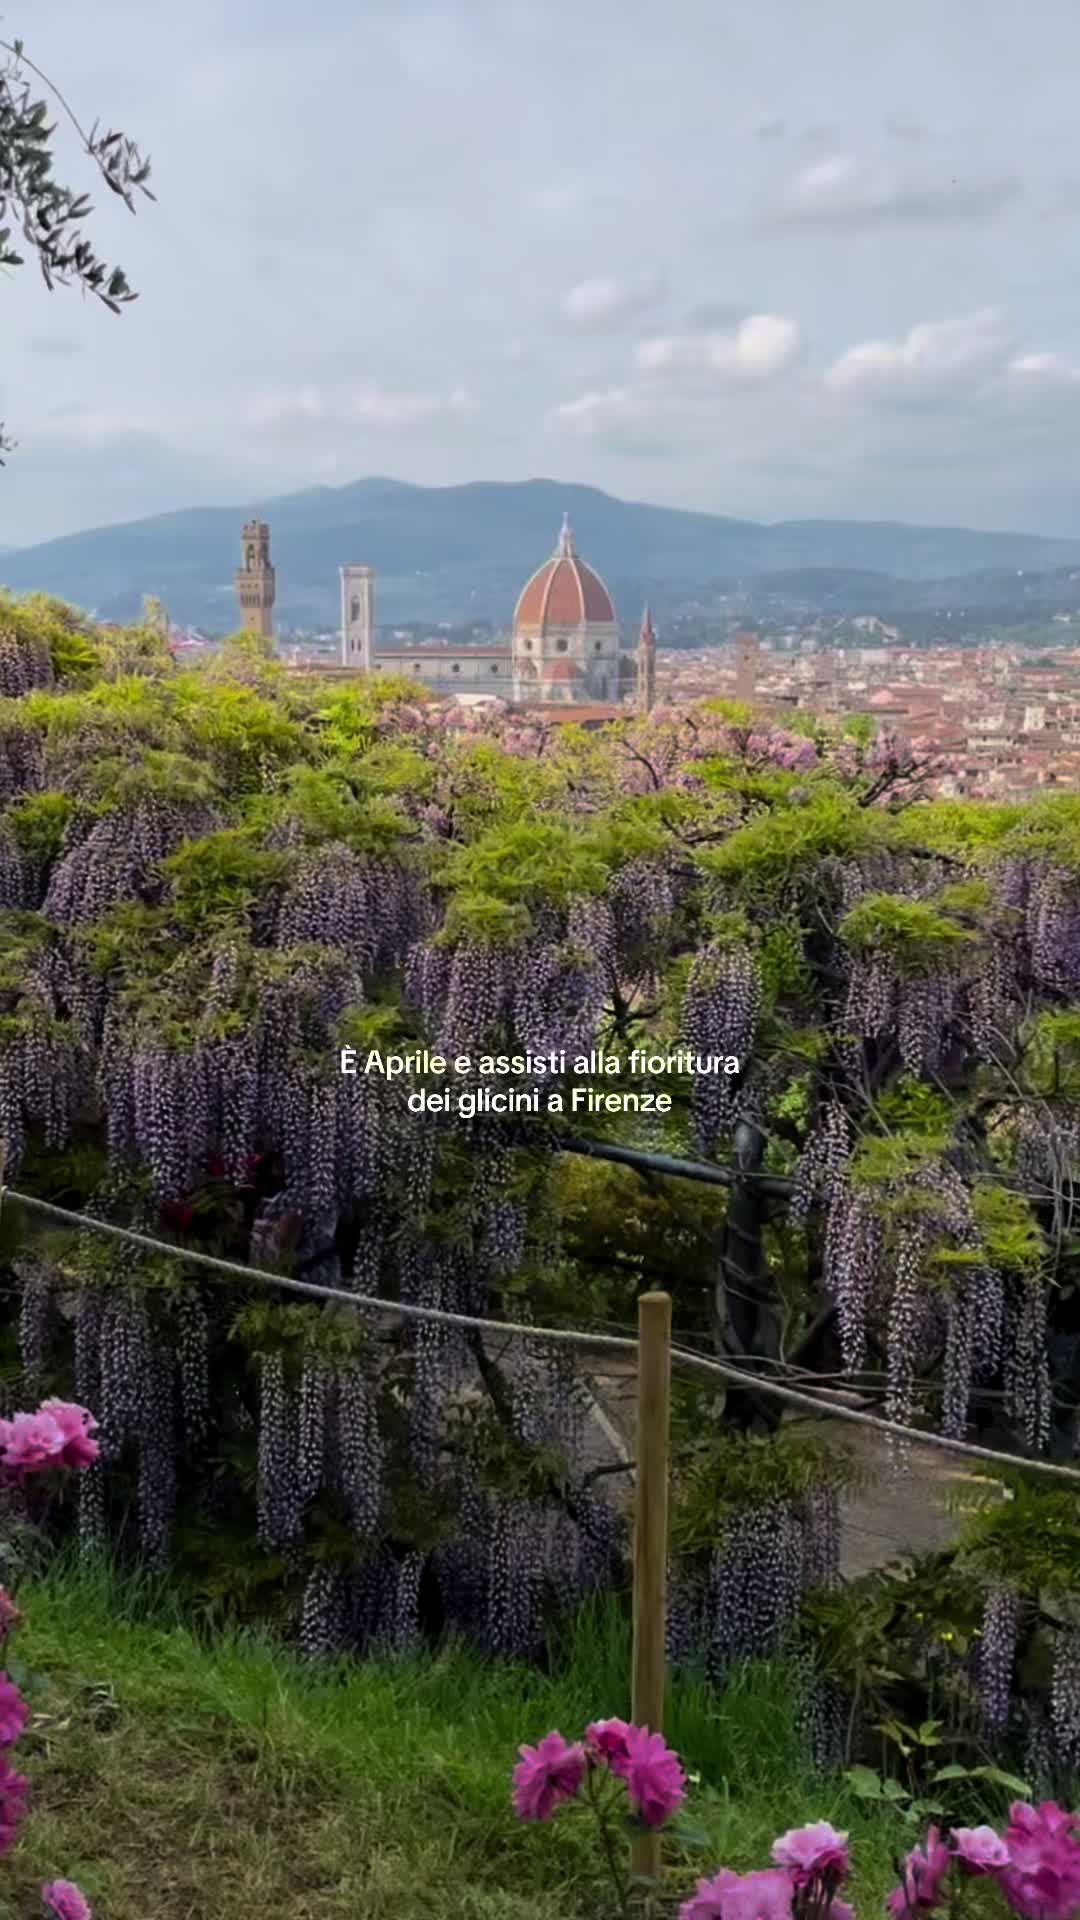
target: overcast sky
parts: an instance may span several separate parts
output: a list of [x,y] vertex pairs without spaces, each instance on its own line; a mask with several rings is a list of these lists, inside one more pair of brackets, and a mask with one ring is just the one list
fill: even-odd
[[[141,298],[117,319],[70,290],[48,294],[30,264],[0,285],[0,417],[20,444],[0,476],[0,545],[193,504],[234,504],[377,473],[427,484],[540,475],[595,484],[622,496],[766,520],[796,517],[894,518],[1076,535],[1080,528],[1080,143],[1080,7],[1075,0],[448,0],[188,0],[171,7],[124,0],[8,0],[2,25],[58,83],[81,118],[118,125],[151,152],[158,200],[133,218],[103,190],[95,195],[97,250],[124,267]],[[63,169],[72,184],[89,178],[66,138]]]

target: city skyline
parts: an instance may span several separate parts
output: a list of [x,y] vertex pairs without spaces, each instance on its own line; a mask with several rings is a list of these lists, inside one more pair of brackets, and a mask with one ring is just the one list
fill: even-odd
[[[101,252],[120,260],[141,297],[120,319],[43,285],[31,265],[8,280],[1,414],[19,445],[0,478],[0,546],[177,508],[246,501],[377,472],[431,486],[561,471],[622,496],[765,521],[807,517],[877,519],[1070,534],[1080,522],[1071,465],[1080,411],[1080,292],[1069,250],[1080,194],[1066,158],[1080,22],[1057,0],[1039,6],[1039,38],[1004,0],[980,8],[979,25],[918,0],[891,26],[846,0],[807,10],[776,0],[751,12],[685,0],[627,5],[369,5],[358,19],[338,0],[312,0],[302,32],[279,0],[262,9],[259,34],[194,0],[181,41],[128,0],[105,0],[91,22],[70,0],[55,0],[47,20],[11,22],[84,120],[123,126],[152,154],[157,201],[134,220],[99,191],[94,222]],[[84,179],[72,141],[59,136],[63,176]]]

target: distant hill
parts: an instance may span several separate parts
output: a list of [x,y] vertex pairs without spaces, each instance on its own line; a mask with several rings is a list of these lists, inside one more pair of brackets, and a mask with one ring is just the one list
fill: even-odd
[[270,521],[278,580],[277,622],[283,626],[333,626],[338,619],[338,567],[345,562],[365,562],[376,568],[379,623],[470,618],[508,622],[521,584],[554,546],[564,510],[570,513],[580,551],[604,576],[628,625],[648,595],[660,610],[687,599],[740,591],[781,606],[833,606],[839,611],[883,611],[910,604],[935,604],[938,592],[978,606],[984,591],[996,606],[1031,596],[1021,576],[1080,567],[1080,541],[875,522],[795,521],[771,525],[618,500],[598,490],[545,480],[425,488],[372,477],[340,488],[321,488],[241,506],[190,509],[122,525],[98,528],[0,555],[0,578],[15,591],[40,589],[60,595],[108,620],[133,617],[147,592],[161,596],[174,620],[213,632],[228,631],[236,622],[232,583],[243,520],[254,512]]

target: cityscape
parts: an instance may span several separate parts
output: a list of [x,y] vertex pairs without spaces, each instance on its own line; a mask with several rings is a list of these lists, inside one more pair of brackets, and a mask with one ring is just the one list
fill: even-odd
[[17,0],[0,27],[0,1735],[0,1920],[1080,1920],[1080,306],[1076,0],[903,0],[319,0],[148,7],[143,0]]

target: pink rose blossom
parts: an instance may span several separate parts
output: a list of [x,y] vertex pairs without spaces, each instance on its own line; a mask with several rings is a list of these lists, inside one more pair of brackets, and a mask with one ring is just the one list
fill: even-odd
[[833,1885],[838,1885],[850,1872],[850,1856],[847,1849],[847,1833],[838,1831],[824,1821],[790,1831],[777,1839],[772,1846],[772,1858],[777,1865],[789,1869],[797,1886],[806,1886],[812,1879],[830,1877]]
[[576,1796],[584,1779],[586,1764],[584,1748],[580,1744],[569,1745],[557,1731],[552,1731],[534,1747],[522,1746],[519,1750],[521,1758],[513,1773],[513,1802],[516,1813],[523,1820],[545,1821],[551,1818],[559,1804]]
[[22,1615],[5,1589],[0,1585],[0,1646],[4,1645],[10,1636],[22,1622]]
[[15,1842],[18,1826],[25,1817],[27,1809],[28,1781],[11,1768],[5,1757],[0,1754],[0,1858],[9,1853]]
[[963,1866],[971,1872],[982,1874],[993,1873],[1011,1864],[1009,1850],[1004,1840],[989,1826],[983,1825],[975,1828],[961,1828],[953,1830],[952,1837],[956,1856]]
[[92,1912],[88,1902],[76,1884],[66,1880],[57,1880],[42,1887],[41,1894],[42,1903],[55,1920],[92,1920]]
[[693,1897],[679,1908],[678,1920],[723,1920],[724,1910],[723,1902],[726,1894],[740,1883],[740,1876],[730,1869],[722,1867],[712,1878],[699,1880]]
[[627,1739],[629,1729],[627,1723],[617,1718],[592,1723],[587,1727],[585,1736],[587,1749],[599,1763],[607,1765],[614,1774],[625,1778],[629,1762]]
[[887,1896],[886,1905],[890,1915],[901,1916],[920,1911],[929,1911],[941,1905],[943,1898],[943,1884],[951,1863],[951,1855],[948,1848],[941,1840],[938,1827],[931,1827],[928,1832],[925,1852],[917,1846],[908,1855],[905,1862],[903,1884]]
[[17,1412],[10,1421],[0,1422],[0,1451],[3,1466],[11,1473],[25,1474],[58,1464],[65,1444],[65,1437],[57,1422],[48,1413]]
[[740,1876],[729,1869],[721,1869],[712,1879],[699,1881],[695,1896],[679,1909],[679,1920],[791,1920],[794,1889],[790,1875],[773,1867]]
[[685,1798],[685,1778],[678,1758],[666,1745],[661,1735],[631,1725],[626,1732],[627,1763],[623,1772],[630,1800],[644,1824],[651,1827],[659,1827]]
[[1009,1856],[1009,1864],[998,1872],[998,1882],[1013,1911],[1027,1920],[1070,1920],[1080,1906],[1080,1845],[1075,1832],[1080,1820],[1050,1800],[1035,1808],[1019,1801],[1010,1807],[1010,1820],[1003,1837]]
[[750,1872],[728,1891],[723,1903],[723,1920],[790,1920],[794,1890],[791,1875],[776,1868]]
[[91,1465],[99,1457],[99,1445],[90,1436],[97,1431],[98,1423],[88,1411],[75,1403],[68,1403],[55,1398],[44,1401],[39,1411],[55,1421],[65,1439],[59,1464],[80,1471]]
[[18,1689],[5,1673],[0,1672],[0,1748],[10,1747],[20,1737],[29,1714],[28,1706]]

